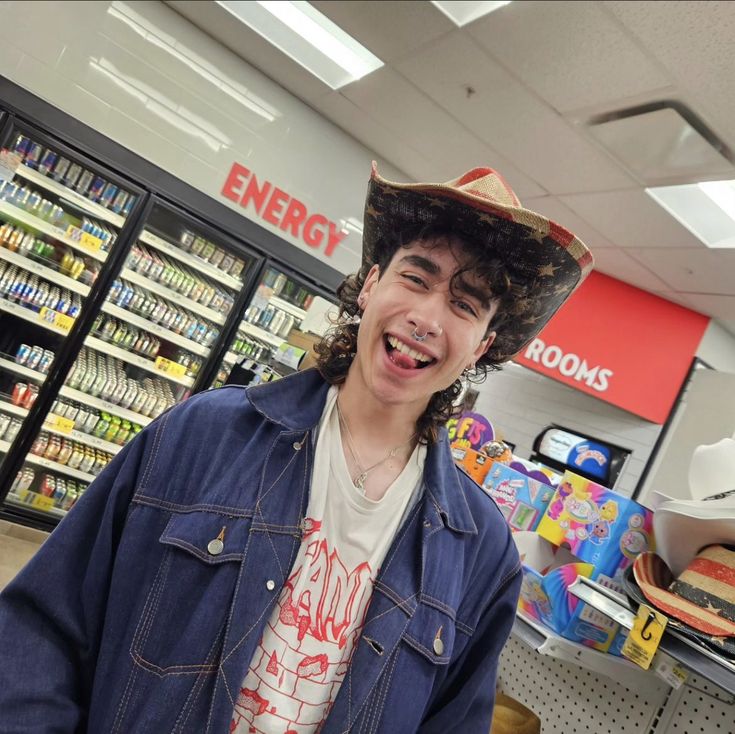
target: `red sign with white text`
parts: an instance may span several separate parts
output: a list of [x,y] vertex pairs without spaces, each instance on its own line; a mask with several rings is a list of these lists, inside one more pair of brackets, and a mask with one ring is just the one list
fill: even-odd
[[663,424],[667,418],[709,323],[708,317],[600,273],[593,272],[536,338],[514,361],[653,422]]
[[234,162],[221,191],[223,196],[237,203],[270,224],[302,241],[311,248],[322,249],[327,257],[331,257],[335,249],[348,233],[321,213],[310,212],[300,200],[265,179],[258,179],[254,173],[241,164]]

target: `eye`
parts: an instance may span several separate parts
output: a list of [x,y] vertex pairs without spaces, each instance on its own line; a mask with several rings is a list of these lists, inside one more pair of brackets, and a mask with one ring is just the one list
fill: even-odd
[[457,307],[469,314],[476,317],[477,313],[471,305],[465,301],[454,301]]
[[425,288],[426,286],[425,282],[418,276],[408,273],[403,273],[402,276],[405,279],[415,284]]

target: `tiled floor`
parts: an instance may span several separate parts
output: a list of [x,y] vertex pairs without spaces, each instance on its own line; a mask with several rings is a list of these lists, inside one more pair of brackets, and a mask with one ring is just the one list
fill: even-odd
[[30,559],[38,549],[48,535],[47,533],[4,521],[0,521],[0,589],[2,589]]

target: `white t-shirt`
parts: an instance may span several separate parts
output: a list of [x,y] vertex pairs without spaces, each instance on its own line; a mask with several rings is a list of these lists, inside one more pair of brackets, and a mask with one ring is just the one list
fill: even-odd
[[253,657],[237,698],[230,729],[233,734],[309,734],[317,731],[325,721],[349,666],[353,649],[360,635],[379,568],[403,520],[420,497],[426,448],[420,445],[415,449],[403,471],[379,501],[369,500],[352,484],[342,446],[336,401],[338,390],[333,386],[329,391],[320,426],[304,535],[296,560]]

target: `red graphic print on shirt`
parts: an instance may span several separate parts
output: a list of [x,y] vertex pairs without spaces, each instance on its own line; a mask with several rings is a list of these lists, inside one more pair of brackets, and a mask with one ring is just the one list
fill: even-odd
[[320,537],[321,523],[310,518],[305,521],[305,535],[296,565],[282,591],[239,694],[230,729],[237,734],[271,732],[300,734],[317,731],[324,722],[346,673],[354,646],[364,623],[373,584],[369,563],[361,563],[349,571],[335,549],[330,549],[326,539]]

